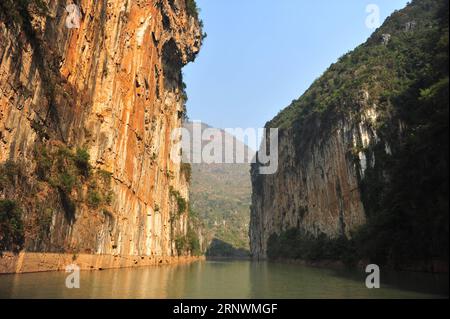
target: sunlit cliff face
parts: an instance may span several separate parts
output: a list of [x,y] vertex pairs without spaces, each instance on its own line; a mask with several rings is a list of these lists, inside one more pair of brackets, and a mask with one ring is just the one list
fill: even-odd
[[[184,103],[181,68],[194,59],[201,46],[202,36],[199,21],[187,13],[184,0],[149,0],[81,1],[79,5],[80,17],[79,24],[68,28],[67,19],[71,13],[66,10],[70,1],[48,0],[48,12],[40,14],[30,6],[29,15],[18,23],[12,24],[7,13],[0,16],[0,162],[11,161],[20,164],[20,177],[7,187],[0,189],[0,198],[15,199],[22,206],[25,229],[25,246],[26,250],[128,255],[165,256],[177,255],[174,238],[186,235],[188,220],[186,211],[178,212],[177,196],[188,202],[188,184],[179,164],[171,161],[169,155],[171,147],[170,132],[181,125]],[[86,150],[92,170],[89,176],[74,175],[73,187],[64,190],[52,181],[65,172],[58,170],[55,157],[63,147],[74,154],[76,149]],[[92,205],[91,194],[104,186],[98,177],[101,172],[109,176],[107,184],[112,197]],[[36,173],[44,150],[51,164],[46,177]],[[42,232],[43,211],[48,220]],[[63,159],[67,166],[71,160]]]

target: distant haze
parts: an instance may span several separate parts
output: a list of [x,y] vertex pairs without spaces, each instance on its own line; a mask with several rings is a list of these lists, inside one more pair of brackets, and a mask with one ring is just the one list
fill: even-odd
[[[251,195],[250,164],[204,164],[192,164],[192,171],[190,195],[192,209],[197,213],[205,227],[208,244],[214,240],[224,244],[211,253],[217,256],[242,256],[249,248],[248,227],[249,229]],[[253,150],[231,136],[226,131],[220,130],[224,137],[227,136],[231,138],[222,140],[233,143],[232,147],[245,150],[245,154],[254,154]],[[193,123],[185,123],[184,126],[190,133],[193,137]],[[211,127],[205,123],[201,125],[202,132]],[[199,150],[191,149],[190,153],[191,159]],[[225,252],[222,247],[230,247]],[[202,144],[210,143],[206,141]],[[188,154],[183,153],[184,157]]]

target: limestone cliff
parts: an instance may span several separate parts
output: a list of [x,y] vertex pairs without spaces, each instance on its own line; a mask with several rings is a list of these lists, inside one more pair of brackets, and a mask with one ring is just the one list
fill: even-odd
[[181,71],[183,66],[194,59],[200,48],[202,40],[201,23],[192,11],[192,1],[178,0],[76,0],[81,16],[79,28],[66,28],[67,6],[73,2],[62,0],[42,1],[2,1],[0,13],[0,161],[3,165],[3,181],[0,185],[0,199],[12,201],[22,213],[24,236],[23,248],[27,251],[85,254],[108,254],[120,256],[171,256],[190,253],[176,250],[175,239],[186,235],[188,224],[188,181],[180,165],[171,161],[170,152],[176,141],[171,140],[171,130],[181,126],[185,100]]
[[448,260],[448,10],[448,1],[415,0],[404,9],[395,13],[362,45],[339,59],[297,100],[266,125],[272,128],[279,128],[279,170],[273,175],[258,175],[258,164],[252,166],[253,191],[250,234],[252,254],[256,257],[315,259],[369,259],[382,263],[389,262],[395,264],[416,261]]
[[[275,174],[266,176],[257,174],[253,168],[252,180],[253,184],[252,213],[250,232],[251,247],[253,256],[266,259],[268,239],[273,233],[280,233],[292,228],[300,229],[315,236],[324,233],[331,237],[346,236],[350,235],[350,231],[363,224],[366,218],[358,186],[357,169],[353,163],[349,151],[354,142],[370,136],[367,132],[369,122],[351,123],[341,119],[336,125],[328,136],[317,136],[305,138],[302,153],[297,153],[299,146],[293,138],[294,134],[292,129],[283,130],[279,142],[279,154],[280,162],[278,170]],[[321,123],[318,121],[309,125],[309,129],[320,132]]]

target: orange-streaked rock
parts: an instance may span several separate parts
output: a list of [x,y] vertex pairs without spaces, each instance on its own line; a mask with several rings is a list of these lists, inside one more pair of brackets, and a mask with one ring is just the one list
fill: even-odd
[[[188,201],[188,185],[179,165],[170,160],[169,155],[173,143],[170,139],[172,129],[182,126],[179,112],[183,110],[181,67],[194,59],[201,46],[202,36],[199,22],[187,14],[184,0],[153,0],[81,1],[82,19],[80,29],[67,29],[65,25],[67,1],[51,0],[49,4],[50,12],[47,18],[33,17],[42,28],[34,28],[37,40],[33,40],[19,28],[12,28],[0,19],[0,163],[9,160],[24,163],[27,177],[31,185],[40,185],[43,199],[54,211],[48,243],[43,246],[26,239],[26,250],[106,254],[121,256],[171,256],[175,255],[174,234],[186,232],[188,220],[186,212],[175,224],[175,231],[170,231],[170,215],[177,207],[168,190],[171,186]],[[113,216],[107,216],[100,210],[92,210],[82,202],[78,202],[74,221],[67,221],[57,193],[36,180],[34,151],[36,145],[50,145],[57,140],[72,148],[86,147],[89,152],[92,166],[112,173],[114,200],[108,210]],[[13,197],[23,205],[25,223],[29,234],[36,233],[30,221],[38,215],[34,199],[22,188],[17,188],[14,193],[0,194],[0,198]],[[47,134],[43,137],[32,123],[38,123]]]

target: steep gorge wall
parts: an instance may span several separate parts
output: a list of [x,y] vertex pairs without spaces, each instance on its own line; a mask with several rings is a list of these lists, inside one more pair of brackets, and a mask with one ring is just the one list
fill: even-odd
[[251,252],[255,258],[288,258],[312,260],[325,259],[342,260],[353,263],[359,260],[367,260],[400,268],[430,271],[448,271],[448,108],[448,1],[414,0],[402,10],[394,12],[366,42],[339,59],[297,100],[277,115],[266,127],[279,129],[279,169],[274,175],[259,175],[259,164],[252,165],[252,181],[253,189],[250,232]]
[[304,132],[313,132],[303,136],[298,140],[292,128],[282,130],[279,139],[279,168],[274,175],[259,175],[255,166],[252,170],[253,196],[250,235],[252,253],[255,258],[266,258],[269,238],[273,234],[279,234],[290,229],[299,229],[314,236],[325,234],[330,237],[351,236],[351,232],[366,222],[366,216],[359,186],[359,182],[365,171],[367,163],[363,152],[358,152],[357,156],[361,161],[355,159],[354,149],[361,143],[367,148],[376,135],[372,128],[375,120],[373,110],[366,108],[365,115],[357,119],[341,118],[330,128],[327,121],[317,118],[310,121]]
[[[182,0],[123,0],[79,1],[82,17],[79,29],[68,29],[65,25],[67,16],[66,7],[71,1],[53,0],[47,2],[49,11],[44,15],[34,14],[32,7],[21,23],[12,23],[11,11],[0,14],[0,164],[7,161],[19,164],[20,171],[10,184],[0,189],[0,199],[16,200],[23,212],[26,251],[36,251],[144,256],[176,256],[175,237],[186,235],[188,220],[187,211],[179,212],[177,197],[188,200],[188,182],[179,165],[171,161],[170,152],[175,141],[170,140],[172,129],[180,127],[184,110],[184,95],[181,73],[182,66],[194,59],[201,46],[202,36],[200,22],[186,11],[186,2]],[[37,173],[39,149],[53,154],[63,147],[70,149],[82,148],[88,151],[93,172],[106,172],[111,176],[110,187],[113,199],[99,207],[88,206],[86,198],[88,194],[87,178],[82,177],[79,185],[65,194],[59,187],[52,187],[51,182],[40,179]],[[44,231],[40,224],[43,213],[51,221]],[[74,207],[68,207],[66,197],[70,197]]]

